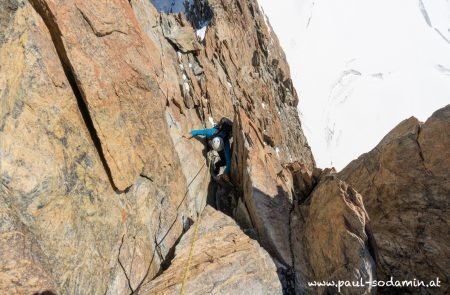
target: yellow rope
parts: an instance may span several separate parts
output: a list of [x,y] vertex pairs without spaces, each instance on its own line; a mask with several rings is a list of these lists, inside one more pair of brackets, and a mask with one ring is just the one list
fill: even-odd
[[183,295],[187,280],[189,275],[189,271],[192,259],[193,252],[194,246],[196,239],[198,228],[200,223],[201,213],[203,212],[200,212],[200,214],[198,217],[194,231],[194,235],[192,240],[190,249],[189,254],[188,261],[183,278],[182,285],[180,290],[180,294]]
[[[192,261],[193,251],[197,237],[197,234],[201,218],[202,213],[205,207],[204,207],[200,210],[195,226],[194,233],[190,247],[188,262],[184,273],[181,287],[180,292],[181,295],[184,295],[184,292],[187,280],[188,279],[190,266]],[[205,204],[206,198],[206,193],[203,197],[201,205]],[[208,171],[210,171],[211,167],[211,160],[207,159],[209,160],[209,167]]]

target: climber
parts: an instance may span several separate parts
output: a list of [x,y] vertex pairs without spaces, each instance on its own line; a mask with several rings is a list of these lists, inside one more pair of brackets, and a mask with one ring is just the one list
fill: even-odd
[[214,170],[214,174],[218,174],[221,167],[225,166],[225,170],[221,177],[225,181],[229,182],[231,180],[229,178],[231,170],[231,154],[230,139],[232,136],[232,128],[233,122],[229,119],[224,117],[212,128],[197,130],[192,130],[188,133],[182,136],[188,139],[197,136],[203,136],[208,139],[208,146],[218,153],[221,160],[215,163]]

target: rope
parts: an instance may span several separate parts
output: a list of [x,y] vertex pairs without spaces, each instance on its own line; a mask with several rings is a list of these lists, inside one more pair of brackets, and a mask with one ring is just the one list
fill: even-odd
[[[193,251],[197,237],[197,234],[201,218],[202,213],[205,207],[203,207],[200,211],[197,216],[197,219],[194,230],[194,233],[190,247],[187,265],[184,273],[181,287],[180,291],[180,295],[184,295],[184,292],[189,274],[189,270],[191,265],[193,253]],[[206,193],[203,197],[202,201],[202,205],[205,203],[206,199]],[[209,161],[209,165],[208,163],[209,169],[208,168],[209,172],[211,168],[211,161]]]

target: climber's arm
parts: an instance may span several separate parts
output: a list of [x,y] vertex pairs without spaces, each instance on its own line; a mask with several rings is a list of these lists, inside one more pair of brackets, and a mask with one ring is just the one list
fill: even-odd
[[207,128],[209,129],[191,130],[189,133],[193,136],[205,136],[206,138],[210,138],[214,136],[217,132],[217,129],[213,128]]

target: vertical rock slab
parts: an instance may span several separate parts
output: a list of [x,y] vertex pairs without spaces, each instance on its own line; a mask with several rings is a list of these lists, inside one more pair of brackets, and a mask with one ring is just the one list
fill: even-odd
[[[176,158],[167,131],[163,110],[165,100],[159,85],[162,76],[159,53],[155,46],[143,33],[128,2],[119,0],[109,1],[96,1],[74,0],[70,1],[48,0],[32,0],[33,5],[43,18],[49,28],[63,64],[79,95],[78,99],[86,105],[92,125],[90,129],[91,135],[98,140],[97,147],[112,181],[116,188],[121,191],[131,186],[139,174],[144,174],[166,187],[180,175],[179,164]],[[178,186],[173,186],[174,192]]]
[[144,177],[139,177],[127,193],[123,201],[124,207],[121,213],[121,221],[124,227],[117,253],[117,264],[112,272],[107,294],[122,294],[136,292],[144,284],[152,280],[162,269],[166,267],[173,255],[174,247],[183,232],[184,224],[188,222],[189,214],[182,210],[180,204],[172,202],[165,192],[160,190],[153,182]]
[[[276,267],[268,254],[256,241],[251,239],[242,232],[237,224],[228,216],[207,206],[203,212],[197,234],[197,238],[193,249],[191,264],[185,290],[185,294],[282,294],[281,285],[276,272]],[[195,223],[190,230],[184,235],[176,249],[175,257],[167,270],[151,282],[143,285],[140,294],[179,294],[189,256],[192,241],[194,234]]]
[[183,230],[183,221],[192,216],[181,203],[182,193],[173,195],[173,191],[181,190],[185,186],[183,177],[177,178],[175,173],[160,176],[175,179],[169,187],[140,175],[126,193],[117,193],[112,186],[86,122],[86,116],[59,57],[49,31],[41,18],[27,1],[19,1],[17,8],[9,17],[3,33],[5,37],[0,48],[0,100],[0,198],[8,209],[7,216],[1,224],[14,224],[5,232],[0,259],[7,268],[14,262],[17,266],[17,280],[12,280],[20,285],[24,293],[29,293],[42,287],[63,294],[122,294],[131,292],[127,276],[133,289],[146,280],[150,280],[158,273]]
[[208,2],[212,9],[214,16],[207,28],[204,42],[205,50],[200,52],[199,56],[206,78],[205,91],[209,99],[210,106],[214,111],[212,117],[219,118],[223,114],[228,115],[233,112],[233,105],[239,105],[253,122],[267,144],[277,151],[282,164],[298,160],[311,169],[315,164],[312,154],[302,131],[297,109],[298,97],[290,78],[289,68],[283,51],[265,16],[259,8],[258,2],[254,0],[240,0],[236,1],[226,0],[212,0]]
[[[20,221],[27,230],[25,242],[31,240],[40,246],[42,254],[38,256],[44,260],[58,293],[88,293],[106,288],[102,280],[108,281],[110,263],[114,264],[114,244],[120,230],[120,217],[121,206],[109,182],[85,125],[74,94],[60,62],[49,33],[44,23],[28,2],[21,2],[5,34],[5,42],[0,49],[1,74],[0,79],[0,95],[2,106],[0,113],[0,193],[13,218]],[[3,261],[10,259],[12,254],[2,251]],[[27,260],[29,256],[25,250],[22,259]]]
[[[162,73],[162,78],[160,81],[160,86],[165,96],[166,102],[166,106],[164,110],[165,119],[168,129],[168,134],[174,147],[176,154],[181,164],[181,170],[187,184],[183,193],[182,205],[187,206],[187,210],[192,218],[195,218],[196,212],[202,207],[201,203],[206,197],[210,180],[210,176],[206,162],[206,151],[205,142],[198,140],[187,140],[182,137],[189,129],[199,129],[204,127],[204,123],[199,115],[200,112],[196,110],[191,110],[185,105],[182,90],[192,67],[189,67],[189,63],[182,60],[182,54],[174,50],[174,46],[163,36],[162,19],[164,16],[159,14],[150,2],[146,0],[132,0],[130,3],[138,21],[148,38],[153,41],[158,50]],[[197,42],[192,28],[186,20],[184,31],[190,30],[192,37],[191,43]],[[171,24],[175,27],[177,24]],[[194,81],[197,79],[193,76]]]
[[239,183],[242,188],[242,197],[248,209],[253,224],[257,230],[262,245],[275,257],[284,264],[292,266],[292,258],[289,240],[290,231],[289,224],[289,216],[294,204],[293,201],[290,186],[283,177],[283,168],[276,156],[274,151],[265,145],[261,135],[256,128],[254,123],[247,117],[244,111],[240,110],[234,130],[235,136],[235,151],[237,163],[235,179],[239,179]]
[[[305,203],[297,205],[291,216],[292,248],[294,255],[296,278],[296,293],[301,294],[333,294],[338,292],[337,287],[310,287],[307,283],[320,282],[338,282],[338,280],[354,282],[370,282],[376,279],[376,269],[372,244],[366,230],[369,220],[360,195],[346,183],[339,180],[334,176],[324,176]],[[343,288],[339,290],[344,294],[375,294],[375,289],[369,285],[358,288]]]
[[434,280],[439,276],[442,288],[427,288],[381,289],[385,292],[420,292],[424,294],[447,294],[449,289],[448,260],[444,257],[450,257],[449,231],[450,162],[448,144],[450,140],[450,105],[436,112],[423,124],[413,117],[402,122],[397,126],[371,151],[352,162],[339,173],[339,177],[351,184],[364,196],[364,202],[372,221],[374,236],[378,245],[379,263],[378,273],[380,279],[388,280],[392,277],[399,280]]

